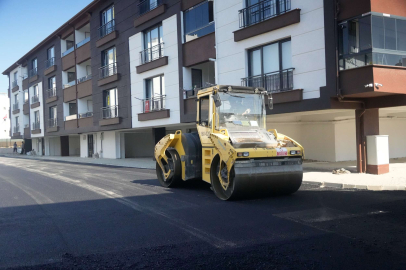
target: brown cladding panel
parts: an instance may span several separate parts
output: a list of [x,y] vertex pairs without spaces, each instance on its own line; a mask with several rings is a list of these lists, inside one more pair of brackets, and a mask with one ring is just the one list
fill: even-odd
[[161,110],[159,111],[155,111],[147,113],[144,113],[138,114],[138,121],[145,121],[158,119],[169,118],[170,116],[170,110]]
[[142,24],[164,13],[165,11],[165,7],[167,7],[163,4],[144,14],[134,19],[134,27],[137,27]]
[[186,10],[198,4],[201,4],[199,3],[206,1],[204,0],[182,0],[182,11]]
[[68,28],[61,33],[61,39],[65,39],[71,35],[72,33],[73,35],[74,29],[74,28],[70,26]]
[[93,122],[93,117],[89,117],[85,118],[82,118],[78,119],[79,126],[80,128],[87,127],[92,127],[94,125]]
[[68,88],[65,88],[63,91],[64,98],[64,102],[68,102],[71,101],[76,100],[76,85],[72,86]]
[[290,25],[295,24],[300,22],[300,9],[296,9],[277,16],[256,24],[243,28],[234,32],[234,41],[236,42],[256,36],[285,27]]
[[29,127],[28,128],[24,128],[24,139],[28,139],[31,138],[31,131]]
[[381,165],[368,165],[367,163],[366,169],[366,173],[370,174],[374,174],[379,175],[389,173],[389,164]]
[[182,45],[183,47],[183,66],[188,67],[195,65],[208,61],[209,61],[209,58],[216,58],[215,41],[215,32],[188,42]]
[[31,134],[40,134],[41,133],[41,129],[35,129],[37,130],[33,130],[32,129]]
[[73,120],[65,121],[64,124],[65,130],[70,130],[79,128],[78,127],[78,123],[77,119],[75,119]]
[[20,113],[20,109],[16,109],[18,110],[14,110],[13,109],[12,114],[16,114]]
[[163,66],[168,65],[168,56],[167,56],[160,58],[151,62],[140,65],[136,67],[137,73],[138,74]]
[[117,118],[103,119],[99,121],[99,125],[102,126],[112,125],[119,124],[120,122],[120,118],[116,117]]
[[28,102],[24,104],[23,105],[23,114],[26,115],[30,113],[30,106]]
[[46,104],[57,101],[58,100],[58,96],[54,96],[52,97],[51,97],[47,99],[46,100],[45,102]]
[[23,80],[22,83],[23,90],[27,90],[28,89],[29,79],[27,78]]
[[67,55],[66,54],[63,58],[62,56],[62,70],[65,71],[70,68],[74,67],[75,65],[75,51],[72,51],[72,52]]
[[87,81],[77,84],[77,98],[80,98],[78,99],[92,95],[92,80],[87,80]]
[[76,63],[79,64],[91,58],[91,47],[90,42],[87,42],[87,43],[76,49]]
[[112,32],[96,41],[96,47],[99,47],[117,38],[118,36],[118,32],[116,31],[112,31]]
[[31,104],[31,109],[32,109],[36,108],[40,106],[40,102],[36,102],[36,103]]
[[406,17],[406,2],[403,0],[371,0],[371,11],[375,12],[391,14],[391,15],[395,15],[403,17]]
[[56,71],[56,65],[54,65],[48,68],[44,71],[44,75],[47,75],[55,71]]
[[191,99],[187,99],[183,100],[184,106],[184,122],[195,122],[197,117],[197,105],[196,98],[189,98]]
[[373,83],[373,76],[372,67],[368,66],[365,67],[341,71],[339,75],[341,94],[344,96],[355,94],[362,92],[373,92],[373,88],[365,88],[365,85]]
[[114,74],[114,75],[98,80],[98,86],[101,86],[115,81],[119,80],[119,74]]
[[286,91],[275,93],[271,96],[273,96],[273,103],[276,104],[292,102],[296,102],[304,100],[303,99],[303,89],[295,89],[297,90]]
[[54,126],[56,127],[48,127],[46,131],[49,132],[57,132],[58,130],[58,126]]
[[347,19],[358,16],[371,11],[371,0],[338,0],[338,6],[339,10],[338,17],[338,21],[346,20]]
[[88,13],[86,14],[75,23],[75,29],[79,29],[86,25],[86,24],[90,22],[90,14]]
[[13,93],[19,90],[19,86],[17,85],[16,87],[12,88],[12,91]]
[[40,78],[38,77],[40,76],[36,75],[29,78],[29,83],[32,83],[38,80]]

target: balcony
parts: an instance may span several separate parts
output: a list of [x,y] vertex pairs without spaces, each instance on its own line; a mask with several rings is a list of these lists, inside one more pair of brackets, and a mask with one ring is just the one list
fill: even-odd
[[170,111],[167,109],[165,109],[165,104],[166,98],[165,94],[160,96],[155,96],[151,98],[143,100],[142,102],[142,106],[143,110],[141,114],[138,114],[138,121],[145,121],[157,119],[169,118],[170,116]]
[[34,134],[40,134],[41,132],[41,130],[40,121],[37,121],[32,123],[32,127],[30,128],[32,128],[31,133]]
[[38,80],[39,77],[37,73],[37,68],[34,68],[30,70],[29,73],[29,83],[31,83],[37,80]]
[[75,80],[63,85],[63,88],[64,102],[68,102],[71,101],[76,100],[77,96],[76,94],[77,94],[76,80]]
[[79,48],[89,42],[90,42],[90,37],[88,37],[78,43],[76,44],[76,48]]
[[68,49],[60,55],[62,56],[60,57],[63,57],[69,54],[74,51],[75,47],[72,47]]
[[[209,61],[211,59],[216,59],[215,38],[215,33],[213,32],[209,34],[204,36],[197,39],[192,40],[183,44],[183,67],[189,67]],[[213,28],[214,30],[214,23]]]
[[163,5],[163,1],[161,0],[157,0],[153,1],[149,0],[143,0],[145,1],[141,1],[138,5],[139,12],[137,17],[135,18],[134,23],[134,27],[137,27],[142,24],[164,13],[165,11],[165,5]]
[[73,86],[76,85],[76,81],[74,80],[65,84],[63,84],[63,89],[65,89]]
[[99,40],[96,41],[96,46],[99,47],[113,40],[118,37],[117,31],[115,31],[115,21],[114,19],[103,25],[98,29],[99,35]]
[[164,43],[161,43],[157,45],[150,48],[148,48],[140,52],[140,65],[136,67],[137,71],[137,74],[143,73],[143,72],[163,66],[167,65],[168,63],[168,57],[164,57]]
[[40,105],[39,95],[38,94],[34,94],[31,98],[31,109],[41,106]]
[[48,119],[48,125],[47,132],[56,132],[58,131],[57,118],[50,118],[52,119]]
[[12,85],[11,88],[13,93],[19,90],[19,88],[17,80],[14,81],[10,84]]
[[77,129],[78,127],[77,114],[73,114],[75,115],[70,115],[65,117],[65,122],[64,124],[65,130]]
[[24,74],[22,80],[23,78],[22,82],[22,86],[23,90],[24,90],[28,89],[29,83],[29,81],[28,74]]
[[12,113],[15,114],[21,113],[20,112],[19,105],[18,101],[17,103],[13,104],[13,109]]
[[73,52],[75,48],[74,46],[72,47],[63,53],[62,54],[62,60],[61,58],[62,64],[62,70],[65,71],[75,66],[76,62],[75,58],[75,54],[71,52]]
[[80,113],[79,116],[78,124],[80,128],[91,127],[93,126],[93,112],[88,112],[84,113]]
[[29,125],[30,124],[26,124],[24,128],[24,139],[30,139],[31,137],[31,133]]
[[13,136],[12,136],[13,138],[21,136],[20,130],[20,126],[19,125],[15,125],[17,126],[14,126],[13,131]]
[[48,75],[56,70],[55,59],[55,57],[53,57],[45,61],[45,65],[46,69],[44,71],[44,75]]
[[118,109],[118,105],[113,106],[105,107],[101,108],[101,116],[102,120],[99,121],[99,125],[102,126],[117,124],[119,124],[119,118]]
[[242,80],[242,86],[253,87],[260,87],[264,88],[269,92],[273,94],[274,104],[290,102],[299,101],[303,99],[302,89],[298,89],[294,90],[293,81],[293,74],[294,68],[283,70],[260,75],[244,78]]
[[281,28],[300,22],[300,10],[298,9],[291,10],[291,0],[264,0],[240,10],[239,11],[239,24],[240,30],[234,31],[234,39],[236,42],[255,36]]
[[23,105],[23,113],[24,115],[28,115],[30,113],[30,109],[29,100],[27,99]]
[[76,63],[79,64],[91,58],[90,38],[91,37],[89,37],[79,42],[76,46]]
[[99,75],[98,86],[104,85],[112,82],[118,80],[117,67],[117,62],[110,64],[99,68]]
[[57,101],[58,97],[57,99],[56,88],[55,86],[54,88],[53,88],[46,90],[46,101],[45,101],[47,104],[52,102]]
[[85,97],[92,95],[92,74],[88,75],[78,79],[77,82],[77,89],[78,97],[79,99]]

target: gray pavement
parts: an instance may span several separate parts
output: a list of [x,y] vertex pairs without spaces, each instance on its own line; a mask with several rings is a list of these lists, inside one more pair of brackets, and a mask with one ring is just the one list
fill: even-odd
[[406,218],[404,211],[406,204],[406,193],[395,191],[374,192],[370,191],[337,189],[306,184],[294,195],[223,203],[216,198],[208,185],[202,182],[188,181],[178,189],[166,189],[159,186],[153,170],[129,168],[107,167],[0,157],[0,244],[0,268],[33,269],[282,269],[406,269]]

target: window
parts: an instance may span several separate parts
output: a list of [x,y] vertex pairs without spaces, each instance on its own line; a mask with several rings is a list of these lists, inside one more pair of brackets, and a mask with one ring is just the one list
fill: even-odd
[[24,91],[24,103],[28,103],[29,101],[29,92],[28,91]]
[[68,50],[74,47],[74,41],[68,40],[66,40],[66,52],[70,51]]
[[203,85],[202,81],[202,70],[198,69],[192,69],[192,85],[193,89],[201,89]]
[[141,15],[145,13],[150,11],[150,10],[154,9],[159,6],[162,2],[162,0],[141,0],[139,4],[139,14]]
[[103,91],[103,105],[104,107],[108,107],[117,106],[118,105],[117,100],[117,89],[109,89],[111,90],[107,90]]
[[33,59],[31,63],[32,69],[36,69],[37,67],[37,59],[35,59],[37,58]]
[[56,119],[57,117],[57,106],[53,106],[49,108],[49,119]]
[[33,96],[38,96],[39,92],[38,94],[38,85],[34,85],[36,86],[33,86]]
[[101,14],[101,26],[99,29],[99,33],[100,37],[102,37],[110,33],[115,30],[114,11],[114,5],[113,5],[104,10]]
[[34,114],[34,121],[35,123],[39,123],[40,121],[40,112],[39,111],[35,111]]
[[144,63],[152,61],[157,59],[163,56],[163,34],[162,25],[160,24],[154,27],[144,31],[144,50],[141,55],[142,59],[142,63]]
[[265,87],[268,91],[275,92],[293,89],[293,74],[291,50],[291,40],[283,40],[278,42],[266,45],[253,49],[248,52],[249,60],[249,70],[248,68],[249,77],[242,81],[246,86],[259,87]]
[[15,119],[15,124],[18,128],[19,124],[19,119],[18,115]]
[[165,108],[165,84],[164,77],[163,75],[152,78],[146,80],[146,98],[144,102],[144,112],[147,112],[156,110],[160,110]]
[[215,31],[214,23],[213,8],[213,1],[206,1],[200,4],[199,4],[184,12],[184,22],[185,42],[187,42],[197,38],[211,33]]
[[54,51],[54,47],[52,47],[48,49],[47,52],[47,59],[49,60],[55,57]]
[[246,27],[260,22],[289,11],[291,8],[291,0],[245,0],[246,8],[239,11],[240,28]]
[[14,103],[17,104],[18,104],[18,95],[17,93],[14,97]]
[[100,77],[103,78],[110,76],[111,76],[117,73],[116,56],[116,51],[115,47],[112,47],[102,52],[101,57],[102,55],[102,66],[100,69]]
[[76,73],[74,72],[67,72],[68,80],[68,84],[72,82],[75,82],[76,80]]
[[200,98],[199,103],[199,124],[203,126],[208,126],[209,124],[209,119],[210,101],[209,96],[205,96],[205,97]]
[[69,115],[75,115],[77,111],[77,104],[76,102],[74,103],[70,103],[68,104],[69,110]]
[[56,78],[55,76],[53,77],[48,78],[48,89],[51,89],[56,88]]
[[406,18],[395,18],[378,15],[367,15],[347,21],[339,24],[339,38],[340,70],[349,69],[373,64],[399,66],[406,66]]
[[18,77],[18,72],[14,72],[14,82],[16,82]]

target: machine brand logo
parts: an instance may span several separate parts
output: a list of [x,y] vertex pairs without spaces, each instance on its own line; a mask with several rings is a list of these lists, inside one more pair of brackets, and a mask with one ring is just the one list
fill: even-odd
[[287,156],[288,153],[286,148],[276,148],[277,154],[277,156]]

